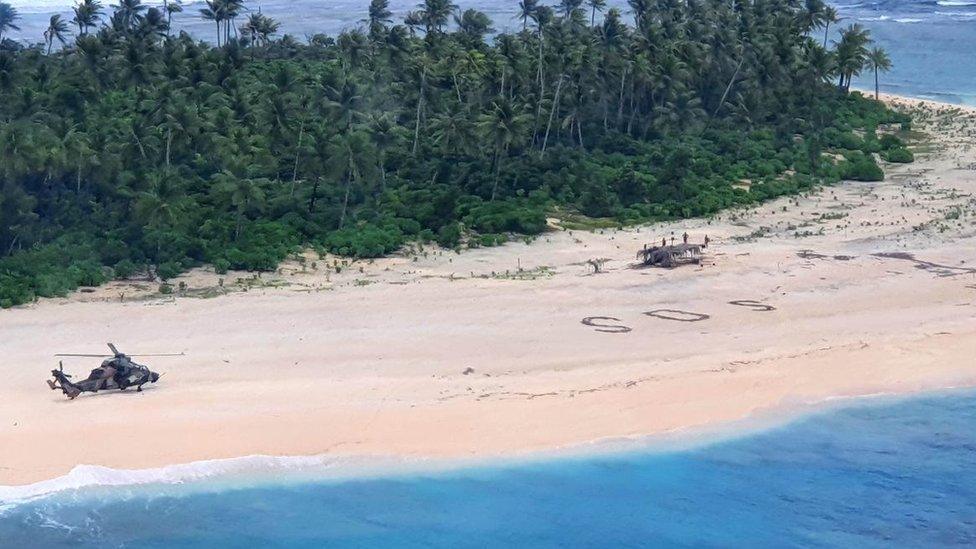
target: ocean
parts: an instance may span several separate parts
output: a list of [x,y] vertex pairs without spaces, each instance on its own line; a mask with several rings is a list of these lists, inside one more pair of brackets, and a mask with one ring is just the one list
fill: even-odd
[[[845,0],[834,3],[843,19],[836,29],[857,22],[869,28],[877,43],[888,50],[894,64],[890,73],[881,76],[881,89],[886,92],[954,103],[976,105],[976,56],[972,53],[976,40],[976,0]],[[282,22],[281,31],[302,39],[317,33],[335,34],[345,29],[357,26],[366,15],[368,0],[251,0],[248,5]],[[10,34],[13,38],[28,41],[41,41],[49,16],[54,13],[69,14],[72,0],[5,0],[22,12],[21,31]],[[480,9],[491,17],[497,30],[517,28],[520,24],[514,17],[518,1],[455,0],[460,7]],[[186,12],[174,20],[175,25],[203,39],[209,39],[214,32],[213,25],[199,18],[202,1],[185,2]],[[390,0],[396,19],[401,17],[420,0]],[[874,90],[873,75],[865,75],[855,81],[855,86],[865,90]],[[628,12],[626,1],[609,0],[608,4]],[[146,5],[160,5],[162,0],[146,0]],[[830,40],[837,38],[832,30]]]
[[302,480],[240,480],[215,478],[182,484],[154,483],[125,487],[72,489],[0,509],[0,547],[25,547],[487,547],[974,547],[976,540],[976,392],[965,391],[916,398],[859,400],[776,427],[679,450],[661,450],[651,446],[600,454],[492,463],[440,471],[372,473],[356,478],[315,478],[312,472]]

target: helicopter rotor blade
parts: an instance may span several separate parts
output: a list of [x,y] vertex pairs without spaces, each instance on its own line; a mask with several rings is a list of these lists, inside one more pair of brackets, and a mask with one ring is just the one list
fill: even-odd
[[99,358],[110,357],[114,355],[98,354],[70,354],[60,353],[53,356],[60,357],[84,357]]
[[166,353],[164,354],[138,354],[128,355],[126,356],[139,357],[166,357],[181,356],[185,356],[185,353]]
[[113,343],[107,343],[108,346],[114,355],[118,355],[121,354],[117,349]]

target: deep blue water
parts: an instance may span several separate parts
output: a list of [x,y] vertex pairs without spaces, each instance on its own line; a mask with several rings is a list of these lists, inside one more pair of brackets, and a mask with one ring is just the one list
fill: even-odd
[[[882,78],[882,91],[957,103],[976,104],[976,0],[827,0],[835,5],[844,19],[837,28],[858,22],[869,28],[877,42],[888,50],[894,62],[894,69]],[[357,26],[366,15],[368,0],[250,0],[247,5],[277,19],[282,23],[281,30],[302,39],[316,33],[334,34],[344,29]],[[40,41],[51,13],[64,13],[67,19],[72,0],[6,0],[22,12],[21,31],[11,35],[24,41]],[[462,8],[477,8],[491,16],[498,30],[514,28],[521,24],[514,19],[518,0],[454,0]],[[174,20],[177,26],[203,39],[211,39],[213,26],[199,18],[200,1],[185,1],[186,13]],[[414,7],[419,0],[391,0],[391,7],[398,18]],[[874,89],[873,75],[865,75],[854,83],[864,89]],[[625,0],[608,0],[608,5],[619,7],[625,14],[629,13]],[[145,0],[144,4],[161,4],[161,0]],[[543,4],[556,4],[555,0],[543,0]],[[831,32],[831,41],[837,37]]]
[[60,494],[17,507],[0,517],[0,545],[7,547],[91,546],[162,547],[344,546],[367,547],[634,547],[638,546],[859,547],[976,547],[976,392],[860,405],[817,414],[779,428],[694,449],[668,452],[632,451],[599,457],[550,459],[546,461],[387,478],[296,483],[201,493],[199,488],[153,486]]

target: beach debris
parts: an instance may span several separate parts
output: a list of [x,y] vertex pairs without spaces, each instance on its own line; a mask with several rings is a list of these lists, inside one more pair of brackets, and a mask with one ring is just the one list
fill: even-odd
[[657,246],[646,246],[637,253],[637,259],[641,261],[642,266],[650,266],[672,268],[685,264],[701,264],[704,249],[708,246],[709,240],[706,235],[704,244],[694,244],[688,242],[688,233],[683,233],[682,238],[683,242],[679,244],[674,243],[674,237],[671,238],[670,246],[666,238],[662,238],[661,245]]
[[474,373],[475,371],[473,368],[469,367],[466,368],[466,369],[462,371],[462,374],[465,375],[469,375]]
[[609,258],[593,258],[586,261],[586,264],[590,265],[593,269],[593,274],[597,274],[602,272],[603,267],[609,260]]

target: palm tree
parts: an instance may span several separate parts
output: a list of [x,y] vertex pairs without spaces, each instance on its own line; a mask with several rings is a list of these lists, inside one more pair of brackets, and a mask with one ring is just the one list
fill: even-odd
[[217,47],[221,47],[221,37],[222,33],[221,26],[226,18],[226,13],[222,0],[206,0],[207,7],[200,9],[200,13],[203,19],[209,21],[213,21],[216,25],[216,43]]
[[264,15],[260,11],[250,15],[245,23],[241,28],[241,32],[243,36],[250,39],[253,44],[260,46],[266,46],[270,44],[271,36],[277,33],[280,25],[277,21]]
[[9,3],[4,2],[0,2],[0,44],[2,44],[4,33],[10,30],[20,31],[20,28],[15,23],[16,20],[20,18],[19,14],[16,9],[12,7]]
[[800,10],[797,15],[797,21],[803,32],[808,33],[825,25],[826,6],[823,0],[805,0],[805,4]]
[[484,13],[474,9],[467,9],[459,16],[455,15],[455,22],[458,28],[458,34],[464,37],[468,46],[473,47],[479,47],[483,42],[485,35],[495,31],[491,27],[491,19]]
[[505,97],[498,97],[491,104],[492,108],[487,113],[479,116],[478,128],[485,141],[491,144],[494,155],[494,176],[491,197],[492,202],[496,198],[502,159],[513,145],[518,145],[523,142],[531,116],[525,113],[524,108],[517,107],[512,101]]
[[539,8],[538,0],[520,0],[518,6],[518,11],[516,17],[517,19],[521,19],[523,23],[523,31],[527,30],[528,20],[533,18],[535,11]]
[[244,218],[248,211],[252,209],[262,209],[266,198],[264,188],[271,182],[265,178],[253,178],[240,176],[234,172],[241,169],[226,169],[213,175],[213,180],[215,184],[214,190],[236,210],[234,240],[238,240],[242,231]]
[[381,179],[381,192],[385,192],[386,188],[386,154],[395,144],[397,139],[395,123],[387,113],[377,115],[372,115],[368,123],[368,129],[371,142],[377,153],[377,165],[380,171]]
[[79,4],[73,8],[74,14],[72,22],[78,26],[79,30],[79,36],[85,36],[89,29],[97,25],[103,12],[102,4],[97,0],[82,0]]
[[891,60],[885,50],[879,47],[874,47],[869,52],[867,56],[867,65],[874,71],[875,79],[875,99],[879,100],[879,72],[886,72],[891,69],[892,65]]
[[369,37],[376,40],[385,33],[388,24],[392,22],[392,13],[389,9],[389,0],[371,0],[368,10],[368,17],[364,22],[368,23]]
[[119,5],[115,8],[117,15],[118,13],[125,28],[133,28],[142,18],[142,12],[146,10],[146,6],[142,5],[141,0],[119,0]]
[[164,0],[164,6],[163,6],[166,17],[167,27],[167,35],[172,27],[172,18],[174,14],[183,12],[182,0]]
[[559,6],[563,13],[561,14],[566,18],[570,18],[572,14],[582,6],[584,0],[560,0],[560,6]]
[[828,38],[830,25],[835,24],[841,21],[838,13],[834,7],[828,5],[824,8],[822,17],[824,28],[824,37],[823,46],[826,47]]
[[859,24],[853,24],[841,32],[841,40],[837,43],[836,50],[837,67],[840,73],[839,86],[846,91],[850,88],[852,77],[859,74],[866,64],[868,53],[867,45],[870,41],[870,32]]
[[586,4],[591,7],[591,26],[595,26],[595,14],[598,12],[602,13],[606,6],[606,0],[586,0]]
[[344,183],[343,201],[338,225],[338,229],[342,229],[345,225],[352,186],[360,181],[365,172],[370,169],[369,158],[375,158],[375,153],[371,150],[369,137],[360,131],[348,131],[337,135],[331,140],[328,149],[330,164],[337,170]]
[[457,6],[450,0],[423,0],[422,4],[418,4],[417,16],[424,27],[427,35],[434,33],[442,33],[444,28],[448,23]]
[[65,36],[69,32],[67,23],[63,20],[61,15],[55,14],[50,17],[49,26],[44,33],[44,37],[47,44],[47,54],[50,55],[51,53],[54,40],[57,39],[63,46],[66,42]]

